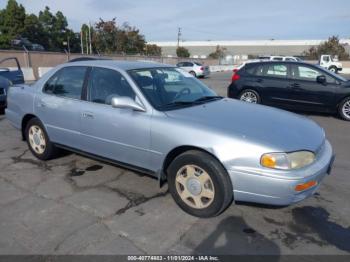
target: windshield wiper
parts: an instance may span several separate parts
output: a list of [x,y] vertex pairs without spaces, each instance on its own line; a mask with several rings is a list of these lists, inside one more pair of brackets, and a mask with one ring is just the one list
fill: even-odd
[[193,101],[174,101],[164,105],[162,105],[162,108],[176,107],[179,106],[186,106],[197,105],[201,103],[207,101],[209,101],[216,100],[224,98],[220,96],[204,96],[200,98]]
[[218,100],[224,98],[221,96],[204,96],[202,97],[201,97],[195,100],[194,102],[200,102],[214,100]]
[[164,107],[170,107],[175,106],[188,105],[192,105],[197,103],[194,101],[174,101],[167,104],[161,106]]

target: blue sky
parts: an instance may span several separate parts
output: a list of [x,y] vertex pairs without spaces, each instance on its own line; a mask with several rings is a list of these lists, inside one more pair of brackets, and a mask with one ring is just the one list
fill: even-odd
[[[27,11],[36,14],[47,5],[54,12],[60,10],[67,16],[70,27],[78,31],[82,23],[90,21],[95,23],[100,17],[106,20],[116,17],[118,23],[128,22],[140,29],[148,41],[175,41],[177,36],[177,28],[182,27],[182,40],[238,40],[261,39],[325,39],[332,35],[337,35],[343,38],[350,38],[350,0],[247,0],[243,1],[227,0],[113,0],[16,0],[24,5]],[[7,0],[0,0],[0,9],[5,7]]]

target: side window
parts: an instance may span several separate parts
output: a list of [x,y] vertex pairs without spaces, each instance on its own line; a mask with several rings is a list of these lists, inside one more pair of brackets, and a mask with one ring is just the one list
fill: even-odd
[[193,63],[187,62],[185,62],[184,65],[186,67],[192,67],[193,65]]
[[260,76],[264,75],[263,74],[263,65],[262,65],[256,64],[258,65],[251,65],[247,66],[246,71],[249,75]]
[[316,81],[317,76],[324,75],[326,76],[327,83],[334,83],[336,82],[335,79],[320,71],[316,69],[306,66],[292,66],[292,76],[294,79],[310,81]]
[[88,88],[88,100],[92,102],[104,104],[111,104],[112,97],[119,96],[125,96],[130,98],[135,99],[135,94],[131,87],[125,78],[118,72],[114,70],[110,69],[100,68],[96,67],[92,69],[90,74]]
[[179,67],[183,67],[185,65],[183,64],[185,63],[181,62],[176,65]]
[[266,69],[265,70],[265,74],[264,75],[266,76],[282,78],[286,78],[287,76],[287,65],[281,64],[269,64],[265,65]]
[[66,67],[60,70],[52,77],[48,80],[44,87],[44,92],[54,94],[56,95],[76,99],[80,99],[85,78],[87,67],[73,66],[71,67]]
[[44,88],[44,92],[49,94],[53,94],[56,83],[58,79],[59,75],[61,72],[61,70],[57,72],[45,83]]

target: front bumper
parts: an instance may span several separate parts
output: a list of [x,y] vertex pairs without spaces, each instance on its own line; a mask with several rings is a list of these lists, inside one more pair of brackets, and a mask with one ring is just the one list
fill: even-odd
[[[333,164],[334,158],[332,147],[328,141],[326,141],[324,147],[318,155],[316,161],[311,165],[300,170],[286,171],[284,177],[282,172],[277,176],[275,171],[270,173],[265,168],[263,172],[238,170],[230,169],[229,173],[234,189],[234,197],[235,201],[253,202],[258,203],[274,205],[287,205],[298,202],[314,194],[324,178],[330,173]],[[306,190],[300,192],[294,191],[297,185],[305,183],[310,181],[317,181],[317,185]]]

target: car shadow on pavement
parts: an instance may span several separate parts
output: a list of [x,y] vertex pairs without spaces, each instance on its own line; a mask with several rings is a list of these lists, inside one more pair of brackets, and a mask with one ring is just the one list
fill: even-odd
[[330,219],[330,213],[322,207],[305,206],[292,209],[292,213],[294,221],[293,231],[295,231],[298,235],[302,235],[306,232],[312,232],[317,233],[320,239],[330,244],[335,246],[339,249],[350,253],[350,227],[345,227],[336,223]]
[[268,255],[272,255],[269,259],[269,261],[279,261],[280,249],[276,244],[254,229],[248,226],[243,218],[238,216],[229,216],[220,221],[215,230],[205,239],[198,245],[195,248],[193,252],[196,255]]

